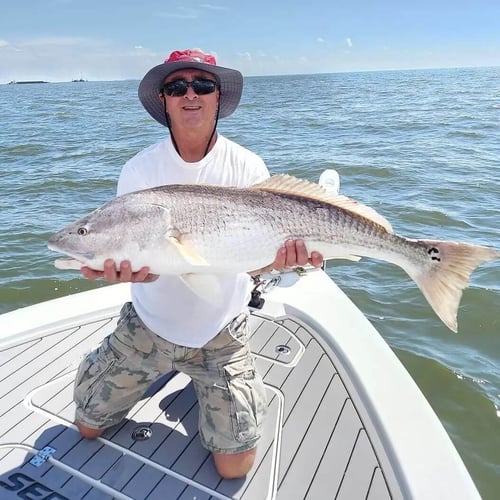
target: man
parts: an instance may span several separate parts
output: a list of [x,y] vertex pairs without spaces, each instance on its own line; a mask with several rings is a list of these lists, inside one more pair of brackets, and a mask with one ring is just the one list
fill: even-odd
[[[129,261],[118,263],[106,260],[103,273],[83,267],[82,274],[89,279],[103,277],[108,281],[132,282],[132,302],[124,305],[115,331],[81,362],[75,381],[76,423],[83,437],[95,439],[107,428],[120,422],[153,382],[172,369],[183,371],[192,378],[199,403],[199,426],[202,443],[213,455],[217,470],[224,479],[244,476],[252,466],[266,408],[265,388],[255,368],[248,342],[248,303],[252,280],[247,273],[218,277],[224,296],[221,306],[215,306],[197,297],[178,276],[153,276],[147,267],[132,273]],[[217,133],[217,120],[229,115],[238,107],[244,79],[238,71],[216,65],[215,58],[198,50],[174,51],[165,62],[151,69],[139,84],[139,99],[153,118],[169,129],[169,137],[142,151],[124,165],[118,184],[118,195],[166,184],[183,183],[202,183],[244,187],[264,180],[269,174],[264,162],[256,155]],[[275,261],[267,269],[280,269],[309,262],[316,266],[322,265],[322,256],[314,252],[310,258],[302,241],[289,241],[278,251]]]

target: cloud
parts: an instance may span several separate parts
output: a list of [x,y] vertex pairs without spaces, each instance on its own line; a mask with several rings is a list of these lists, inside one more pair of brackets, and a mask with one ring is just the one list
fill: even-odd
[[21,41],[16,44],[17,48],[22,49],[33,49],[41,47],[46,48],[50,47],[55,48],[61,48],[79,46],[85,45],[88,46],[96,45],[95,41],[81,37],[46,36],[48,37],[44,37],[27,39]]
[[324,43],[325,41],[325,39],[321,37],[317,37],[316,40],[319,43]]
[[4,40],[0,39],[0,48],[4,47],[9,46],[9,42],[8,42]]
[[223,11],[228,10],[226,6],[217,5],[209,4],[200,4],[200,7],[203,8],[210,10]]
[[350,48],[352,48],[353,44],[352,45],[352,41],[350,37],[347,37],[345,40],[346,45]]
[[252,60],[252,56],[250,52],[243,52],[238,54],[240,58],[244,60],[244,61],[251,62]]
[[165,12],[160,13],[160,16],[166,18],[189,19],[198,19],[202,14],[201,10],[208,11],[215,11],[219,12],[229,10],[226,6],[205,3],[198,5],[198,8],[179,6],[175,7],[175,10],[171,11]]
[[178,6],[174,12],[164,12],[160,13],[161,17],[171,18],[188,19],[195,19],[199,17],[199,11],[193,8],[181,6]]

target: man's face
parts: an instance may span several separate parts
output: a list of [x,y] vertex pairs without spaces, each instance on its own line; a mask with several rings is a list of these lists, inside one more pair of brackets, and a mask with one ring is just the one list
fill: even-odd
[[[195,128],[210,124],[212,126],[215,119],[219,98],[219,90],[206,94],[197,94],[192,87],[188,87],[185,95],[181,96],[171,96],[165,95],[167,111],[170,117],[171,121],[173,127],[182,127]],[[179,80],[184,80],[188,83],[198,79],[217,81],[213,74],[195,69],[182,69],[171,74],[165,79],[165,84]]]

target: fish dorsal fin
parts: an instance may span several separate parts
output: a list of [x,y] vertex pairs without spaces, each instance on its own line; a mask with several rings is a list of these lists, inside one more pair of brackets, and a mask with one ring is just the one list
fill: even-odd
[[260,183],[252,185],[250,189],[301,196],[327,203],[366,218],[378,224],[384,228],[389,232],[393,232],[391,224],[386,219],[373,209],[346,196],[329,193],[325,188],[318,184],[288,175],[277,175],[271,177]]

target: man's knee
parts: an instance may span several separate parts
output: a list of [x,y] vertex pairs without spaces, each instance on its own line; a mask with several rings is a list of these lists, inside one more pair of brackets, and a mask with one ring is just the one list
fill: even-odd
[[101,429],[96,429],[90,428],[78,422],[75,422],[76,425],[82,437],[83,437],[90,440],[94,440],[98,438],[103,432],[103,430]]
[[256,452],[256,448],[243,452],[232,454],[223,454],[213,453],[216,469],[220,476],[226,479],[234,479],[244,477],[250,470],[254,464]]

